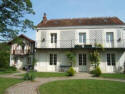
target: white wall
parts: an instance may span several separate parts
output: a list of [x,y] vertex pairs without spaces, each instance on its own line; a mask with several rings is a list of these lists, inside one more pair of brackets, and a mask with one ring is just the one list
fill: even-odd
[[[40,72],[53,72],[57,71],[57,73],[60,69],[60,67],[58,66],[63,65],[69,65],[68,62],[68,58],[67,60],[66,53],[68,51],[40,51],[40,50],[36,52],[36,55],[37,63],[35,67],[36,70]],[[112,70],[107,69],[109,68],[107,64],[107,53],[114,53],[116,56],[116,64],[114,73],[115,72],[119,72],[124,70],[122,69],[123,70],[119,70],[119,67],[122,67],[123,69],[123,65],[125,61],[125,53],[122,52],[124,51],[108,51],[110,50],[106,51],[102,53],[101,52],[101,56],[100,67],[102,72],[104,73],[108,73]],[[76,52],[76,66],[74,67],[77,72],[79,72],[80,68],[79,70],[80,66],[79,68],[78,55],[80,53],[86,53],[87,55],[87,65],[82,67],[86,68],[83,70],[88,72],[90,69],[89,70],[90,66],[90,62],[88,58],[88,55],[89,51],[81,51],[79,50],[74,52]],[[49,64],[49,57],[50,53],[56,53],[57,55],[57,64],[56,66],[52,65]]]
[[14,66],[18,69],[22,69],[23,67],[28,66],[27,60],[29,56],[30,58],[31,56],[31,63],[30,66],[32,63],[33,55],[25,56],[16,56],[17,58],[17,62],[15,63],[14,59],[14,55],[10,55],[10,66]]
[[[36,34],[37,49],[38,48],[68,48],[75,47],[73,46],[79,44],[79,33],[82,32],[86,32],[87,44],[92,44],[94,47],[95,39],[97,43],[101,43],[102,44],[106,47],[107,47],[106,42],[106,32],[113,32],[114,34],[114,41],[115,39],[114,43],[115,41],[114,46],[117,47],[123,47],[123,42],[122,44],[124,36],[123,35],[123,29],[109,28],[102,29],[98,28],[100,29],[63,29],[53,30],[55,29],[51,30],[42,30],[42,29],[37,31]],[[50,33],[57,33],[57,42],[56,46],[53,46],[51,43]],[[117,41],[120,37],[122,41],[119,42]],[[43,38],[45,39],[45,42],[42,42]]]

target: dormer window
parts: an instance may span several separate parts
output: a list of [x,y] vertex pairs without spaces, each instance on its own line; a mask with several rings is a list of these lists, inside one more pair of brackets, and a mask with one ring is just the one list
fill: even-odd
[[51,33],[51,43],[57,43],[57,33]]

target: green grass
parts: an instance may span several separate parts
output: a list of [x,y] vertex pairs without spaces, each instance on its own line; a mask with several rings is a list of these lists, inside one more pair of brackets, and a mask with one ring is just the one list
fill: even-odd
[[16,73],[19,71],[13,71],[8,70],[4,71],[0,71],[0,75],[3,74],[1,75],[5,74],[9,74]]
[[[49,77],[62,77],[66,76],[66,73],[62,73],[50,72],[29,72],[29,73],[34,75],[36,77],[44,78],[44,77],[48,78]],[[22,74],[19,76],[24,76],[26,74]]]
[[23,81],[24,80],[10,78],[0,78],[0,94],[4,94],[5,90],[9,87],[13,85]]
[[62,81],[57,81],[48,83],[43,85],[39,87],[40,94],[125,94],[125,83],[112,81],[98,80],[66,80]]
[[110,73],[105,73],[101,75],[101,77],[108,78],[110,78],[121,79],[125,79],[125,74],[116,73],[108,74]]

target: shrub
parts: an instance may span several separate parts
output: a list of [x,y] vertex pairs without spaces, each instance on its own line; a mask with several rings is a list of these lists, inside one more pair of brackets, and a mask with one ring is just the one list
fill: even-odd
[[35,77],[32,73],[30,76],[30,80],[33,81],[34,81]]
[[14,67],[9,67],[7,68],[0,68],[0,71],[6,72],[10,72],[18,70]]
[[25,80],[29,80],[32,81],[36,78],[35,77],[33,74],[27,73],[25,74],[23,79]]
[[25,80],[29,80],[30,78],[29,73],[27,73],[25,74],[23,79]]
[[102,73],[100,67],[96,67],[96,69],[90,72],[93,74],[95,75],[93,76],[99,77]]
[[16,71],[17,70],[16,67],[12,66],[8,68],[9,70]]
[[0,68],[0,71],[6,71],[6,69],[4,68]]
[[67,75],[70,76],[74,76],[75,72],[76,71],[72,68],[74,67],[70,67],[68,71],[67,70]]

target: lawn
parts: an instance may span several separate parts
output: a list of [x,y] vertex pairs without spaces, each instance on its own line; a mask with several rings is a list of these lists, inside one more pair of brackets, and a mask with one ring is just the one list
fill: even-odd
[[8,70],[4,71],[0,71],[0,75],[3,74],[1,75],[5,74],[9,74],[16,73],[19,71],[13,71]]
[[98,80],[63,80],[65,81],[60,81],[50,82],[39,87],[40,94],[125,94],[125,83],[112,81]]
[[13,85],[23,81],[24,80],[10,78],[0,78],[0,94],[4,94],[5,90],[9,87]]
[[125,79],[125,74],[115,73],[110,73],[112,74],[106,73],[105,73],[101,75],[101,77],[108,78],[110,78],[121,79]]
[[[52,72],[29,72],[29,73],[34,75],[36,77],[42,77],[40,78],[47,77],[47,78],[50,77],[62,77],[66,76],[66,73],[62,73]],[[26,74],[21,74],[21,76],[24,76]]]

